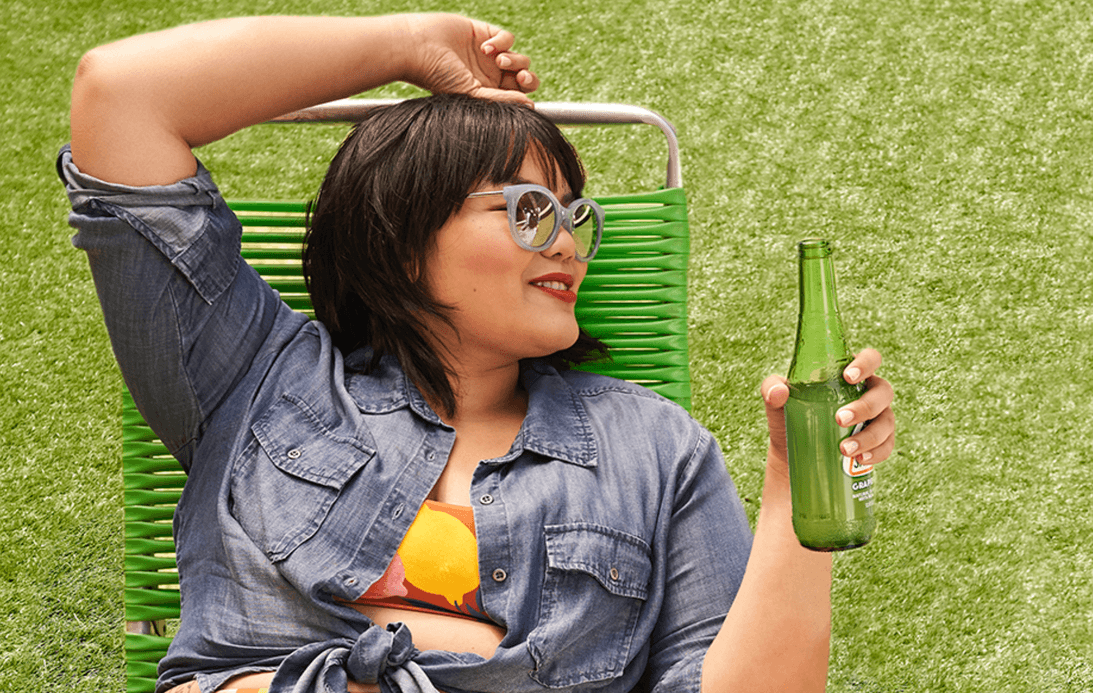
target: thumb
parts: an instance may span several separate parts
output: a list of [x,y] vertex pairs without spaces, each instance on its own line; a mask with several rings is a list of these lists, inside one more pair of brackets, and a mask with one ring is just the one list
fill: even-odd
[[760,390],[765,403],[768,415],[774,412],[781,416],[781,411],[789,397],[788,381],[781,375],[774,374],[767,377],[761,385]]
[[506,89],[498,89],[486,87],[482,87],[471,90],[470,95],[479,98],[515,103],[534,108],[534,102],[523,92]]
[[786,459],[786,434],[784,414],[784,407],[789,397],[789,389],[786,378],[779,375],[771,375],[766,378],[761,385],[760,390],[765,406],[771,449],[778,458]]

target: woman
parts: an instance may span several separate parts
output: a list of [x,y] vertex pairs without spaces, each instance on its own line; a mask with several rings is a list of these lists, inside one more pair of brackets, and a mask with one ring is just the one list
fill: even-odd
[[[158,690],[221,691],[268,686],[273,691],[763,690],[820,690],[825,686],[830,624],[830,557],[801,550],[791,530],[782,407],[789,393],[783,378],[771,376],[761,385],[771,436],[762,508],[754,542],[715,441],[677,406],[630,384],[566,369],[599,349],[576,325],[572,306],[597,242],[598,209],[579,200],[584,178],[575,154],[555,130],[527,106],[538,81],[508,32],[448,14],[347,19],[270,17],[212,22],[134,38],[92,51],[82,60],[73,91],[72,142],[57,163],[74,209],[75,243],[88,253],[115,353],[142,413],[190,474],[174,520],[184,617],[161,668]],[[320,192],[305,252],[305,269],[319,322],[294,314],[238,257],[238,225],[191,149],[278,114],[363,91],[397,79],[446,95],[383,110],[354,131],[335,159]],[[867,349],[846,368],[847,379],[869,385],[864,398],[844,408],[844,425],[872,421],[844,450],[876,463],[890,455],[894,429],[891,386],[874,375],[881,357]]]

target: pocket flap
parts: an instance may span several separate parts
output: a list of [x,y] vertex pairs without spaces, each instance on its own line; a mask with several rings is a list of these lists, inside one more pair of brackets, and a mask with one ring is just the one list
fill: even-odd
[[582,572],[592,576],[608,591],[617,595],[645,600],[648,595],[648,588],[652,570],[651,550],[648,544],[640,538],[612,528],[589,523],[572,523],[563,525],[549,525],[545,528],[548,566],[552,569]]
[[282,471],[300,479],[339,490],[376,452],[354,437],[336,435],[316,417],[306,404],[294,397],[285,395],[252,425],[252,432],[273,464]]

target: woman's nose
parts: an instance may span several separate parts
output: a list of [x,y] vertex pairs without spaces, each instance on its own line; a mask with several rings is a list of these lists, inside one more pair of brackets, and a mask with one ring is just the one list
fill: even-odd
[[541,252],[548,257],[562,257],[562,259],[568,259],[576,256],[576,245],[571,230],[571,223],[563,223],[553,243]]

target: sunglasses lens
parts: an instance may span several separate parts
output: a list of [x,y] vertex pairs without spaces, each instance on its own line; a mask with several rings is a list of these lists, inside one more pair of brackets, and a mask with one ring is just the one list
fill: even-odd
[[556,221],[554,208],[549,198],[540,192],[530,191],[521,195],[516,205],[516,228],[522,240],[529,246],[538,250],[546,247],[554,230]]
[[573,226],[573,236],[578,254],[582,257],[586,257],[590,255],[597,238],[598,219],[593,208],[590,204],[581,204],[572,210]]

